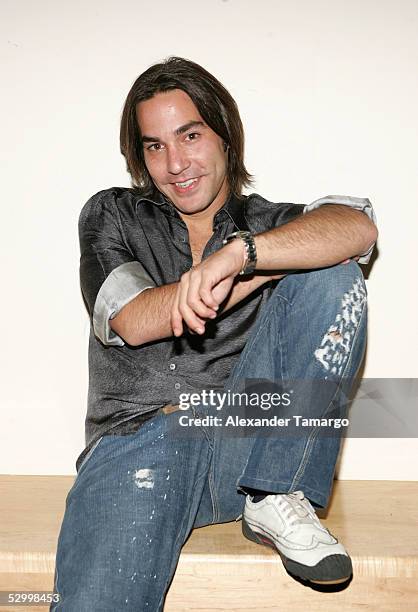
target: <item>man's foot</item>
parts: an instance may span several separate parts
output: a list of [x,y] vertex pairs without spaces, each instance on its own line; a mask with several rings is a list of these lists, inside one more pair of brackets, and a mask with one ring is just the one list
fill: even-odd
[[320,522],[313,507],[301,491],[284,494],[269,495],[257,503],[253,502],[251,496],[247,495],[244,513],[242,519],[242,530],[245,537],[257,543],[269,546],[277,550],[288,572],[302,579],[318,584],[338,584],[346,581],[352,576],[352,565],[351,560],[344,548]]

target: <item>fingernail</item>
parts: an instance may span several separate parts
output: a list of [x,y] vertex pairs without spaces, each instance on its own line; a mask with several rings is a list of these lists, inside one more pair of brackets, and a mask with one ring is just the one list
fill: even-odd
[[200,334],[202,334],[204,332],[204,328],[200,327],[196,328],[195,327],[195,331]]

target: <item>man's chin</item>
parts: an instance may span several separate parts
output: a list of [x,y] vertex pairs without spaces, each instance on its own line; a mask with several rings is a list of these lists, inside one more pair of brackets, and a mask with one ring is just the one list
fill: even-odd
[[172,202],[178,211],[182,214],[188,215],[192,215],[203,211],[208,208],[210,204],[203,204],[200,202],[194,205],[190,204],[186,204],[185,202]]
[[210,206],[211,201],[208,197],[203,194],[196,194],[185,197],[183,196],[179,197],[174,194],[170,194],[168,197],[178,211],[184,214],[191,214],[199,212],[204,210]]

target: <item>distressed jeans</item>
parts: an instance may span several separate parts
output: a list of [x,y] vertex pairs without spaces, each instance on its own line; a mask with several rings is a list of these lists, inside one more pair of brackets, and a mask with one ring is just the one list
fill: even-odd
[[[302,490],[313,504],[323,508],[328,503],[341,440],[341,429],[336,429],[332,435],[322,435],[319,426],[299,427],[296,435],[273,427],[257,434],[247,435],[212,425],[185,427],[179,423],[187,412],[177,411],[170,414],[161,413],[146,422],[135,433],[123,436],[109,435],[102,437],[85,458],[66,500],[66,508],[58,543],[54,590],[60,594],[60,602],[51,606],[51,610],[74,612],[158,611],[163,609],[165,596],[175,571],[181,549],[193,528],[234,520],[244,511],[245,487],[275,493]],[[293,381],[294,393],[288,413],[307,417],[346,416],[346,404],[341,400],[354,380],[364,354],[367,316],[366,291],[362,274],[356,262],[324,269],[288,275],[278,283],[254,324],[245,347],[225,386],[225,390],[242,389],[243,381]],[[187,411],[189,417],[221,416],[217,407],[201,404]]]

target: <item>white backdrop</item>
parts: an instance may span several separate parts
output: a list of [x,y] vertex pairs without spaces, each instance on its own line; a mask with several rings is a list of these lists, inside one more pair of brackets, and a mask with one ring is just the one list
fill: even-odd
[[[331,193],[369,197],[377,212],[380,232],[378,255],[368,281],[370,324],[365,377],[418,377],[416,308],[418,276],[416,270],[418,102],[418,3],[414,0],[296,0],[292,2],[281,0],[187,0],[148,2],[141,0],[67,0],[1,0],[2,94],[1,98],[2,170],[1,234],[2,292],[1,411],[0,472],[20,474],[75,474],[75,460],[84,445],[84,421],[86,408],[88,319],[79,291],[77,219],[82,206],[92,194],[111,185],[129,186],[129,177],[119,151],[118,134],[121,109],[131,84],[145,68],[169,55],[181,55],[202,64],[224,83],[238,102],[246,131],[248,169],[258,177],[254,190],[275,201],[308,202]],[[347,440],[338,473],[341,478],[418,479],[416,440]]]

